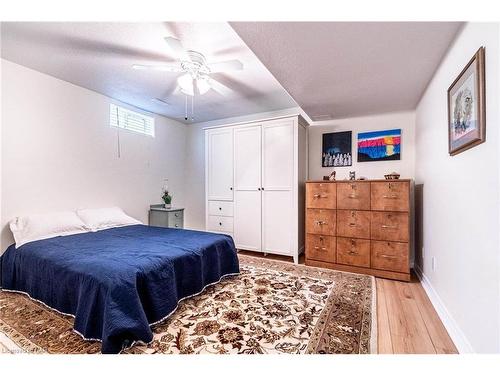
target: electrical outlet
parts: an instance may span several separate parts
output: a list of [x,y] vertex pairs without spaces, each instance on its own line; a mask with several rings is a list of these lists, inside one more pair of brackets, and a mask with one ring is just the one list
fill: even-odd
[[437,266],[436,258],[433,256],[432,259],[432,270],[435,271]]

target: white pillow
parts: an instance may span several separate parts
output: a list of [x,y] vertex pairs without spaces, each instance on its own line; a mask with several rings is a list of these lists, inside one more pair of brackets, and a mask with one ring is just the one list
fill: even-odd
[[81,209],[77,210],[77,214],[81,219],[92,231],[96,231],[116,227],[141,224],[143,223],[125,214],[121,208],[117,207],[113,207],[109,208],[89,209]]
[[46,214],[36,214],[17,217],[10,221],[9,225],[14,237],[16,248],[18,248],[24,244],[34,241],[60,236],[64,236],[87,232],[90,230],[81,219],[77,216],[75,212],[68,211]]

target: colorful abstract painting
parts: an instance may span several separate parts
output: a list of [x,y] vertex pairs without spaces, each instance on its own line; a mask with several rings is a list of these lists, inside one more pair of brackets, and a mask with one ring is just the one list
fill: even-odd
[[358,162],[394,160],[400,160],[401,154],[401,129],[394,129],[392,130],[374,131],[372,132],[358,133]]

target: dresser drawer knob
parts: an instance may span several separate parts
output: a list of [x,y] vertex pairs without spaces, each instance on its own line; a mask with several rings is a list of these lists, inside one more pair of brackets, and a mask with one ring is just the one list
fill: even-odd
[[317,223],[315,224],[320,225],[328,225],[328,223],[324,221],[319,220],[315,222]]
[[355,223],[349,223],[349,226],[351,227],[355,227],[358,225]]
[[382,197],[386,199],[397,199],[398,197],[398,195],[393,194],[391,195],[383,195]]
[[385,225],[381,225],[381,228],[386,229],[396,229],[399,227],[395,226]]
[[175,213],[174,216],[177,217],[179,216],[178,213]]
[[350,255],[351,255],[355,256],[359,254],[355,251],[351,250],[347,253]]
[[352,199],[356,199],[359,197],[355,194],[351,194],[347,197],[349,198]]
[[317,198],[327,198],[328,196],[329,195],[323,194],[324,195],[320,194],[314,194],[314,196],[312,197]]
[[322,250],[326,250],[326,247],[322,247],[316,246],[313,248],[316,250],[320,250],[321,249]]
[[175,227],[178,228],[180,226],[177,224],[175,224]]
[[380,257],[388,259],[396,259],[397,257],[398,256],[390,255],[389,255],[384,254],[380,255]]

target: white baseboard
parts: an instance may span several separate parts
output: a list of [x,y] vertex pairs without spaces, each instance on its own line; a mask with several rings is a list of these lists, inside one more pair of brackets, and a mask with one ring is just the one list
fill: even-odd
[[430,300],[433,306],[460,354],[467,353],[474,353],[473,348],[460,328],[433,287],[430,281],[418,266],[414,268],[421,282],[423,288]]

